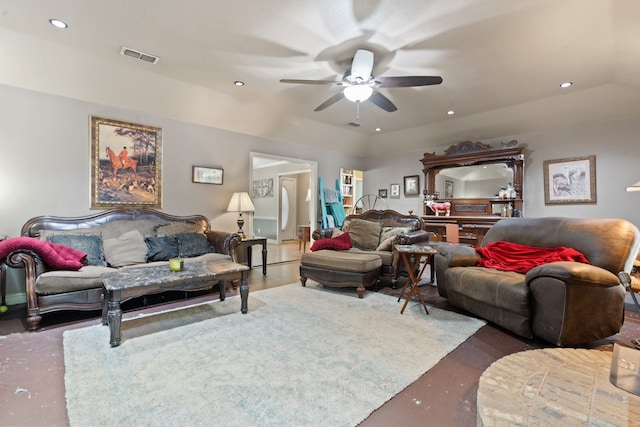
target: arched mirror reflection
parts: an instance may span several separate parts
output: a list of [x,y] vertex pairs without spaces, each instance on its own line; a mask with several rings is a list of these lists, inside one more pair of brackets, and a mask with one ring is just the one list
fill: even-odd
[[495,164],[489,164],[457,167],[441,169],[435,177],[435,189],[441,198],[447,199],[456,198],[488,198],[499,197],[500,188],[506,188],[513,184],[514,180],[514,171],[505,163],[497,163]]

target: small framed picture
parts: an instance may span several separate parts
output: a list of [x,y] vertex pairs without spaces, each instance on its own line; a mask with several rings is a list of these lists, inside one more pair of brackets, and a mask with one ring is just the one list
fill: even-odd
[[446,180],[445,179],[444,196],[447,199],[453,198],[453,193],[454,185],[452,181]]
[[415,196],[419,195],[419,175],[415,175],[411,176],[404,176],[404,193],[405,197],[408,196]]
[[208,167],[200,166],[193,166],[192,173],[192,182],[197,183],[223,185],[223,169],[219,168]]
[[390,198],[399,199],[400,197],[400,184],[391,184],[390,187]]
[[378,196],[382,198],[387,198],[387,190],[385,189],[379,189],[378,192]]

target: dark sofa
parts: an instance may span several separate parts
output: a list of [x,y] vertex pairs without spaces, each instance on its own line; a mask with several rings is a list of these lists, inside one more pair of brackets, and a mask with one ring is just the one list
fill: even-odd
[[437,246],[439,254],[434,257],[439,294],[452,304],[486,319],[526,338],[538,337],[559,346],[569,346],[587,343],[608,337],[620,331],[623,322],[625,290],[616,274],[621,271],[631,272],[640,244],[640,233],[634,225],[623,219],[592,219],[545,217],[541,218],[519,218],[499,220],[485,235],[481,248],[492,242],[503,241],[547,248],[563,246],[577,250],[587,258],[590,264],[575,262],[553,262],[535,267],[523,274],[475,266],[480,256],[473,247],[458,245]]
[[[88,311],[101,309],[102,284],[101,275],[117,268],[128,268],[141,265],[129,260],[138,259],[145,265],[168,263],[162,255],[150,259],[150,238],[183,233],[183,235],[202,234],[210,246],[207,253],[195,253],[185,259],[186,263],[197,260],[236,259],[235,249],[240,241],[238,234],[211,230],[209,219],[201,215],[177,216],[150,209],[129,209],[117,208],[86,216],[72,217],[41,216],[30,219],[23,225],[21,235],[27,237],[43,238],[48,235],[66,236],[71,235],[99,236],[106,254],[107,242],[113,249],[114,261],[106,262],[102,265],[85,265],[79,271],[65,270],[49,270],[38,254],[27,250],[18,250],[8,255],[4,261],[10,267],[25,269],[25,278],[28,328],[36,331],[44,313],[65,310],[77,310]],[[124,237],[140,234],[134,245]]]
[[[382,263],[380,276],[391,279],[392,287],[396,286],[398,276],[405,272],[404,267],[401,263],[397,251],[392,250],[395,245],[402,245],[428,242],[434,233],[424,231],[424,222],[420,217],[413,215],[405,215],[392,210],[370,210],[360,214],[353,214],[345,217],[341,231],[349,231],[354,247],[344,252],[345,262],[349,262],[349,254],[374,254],[380,257]],[[332,237],[336,230],[331,228],[315,229],[312,235],[314,240]],[[320,269],[324,271],[304,271],[300,274],[316,280],[319,277],[324,277],[328,279],[332,272],[325,269]],[[363,221],[373,224],[371,228],[362,228]],[[357,229],[351,225],[353,221],[359,222]]]

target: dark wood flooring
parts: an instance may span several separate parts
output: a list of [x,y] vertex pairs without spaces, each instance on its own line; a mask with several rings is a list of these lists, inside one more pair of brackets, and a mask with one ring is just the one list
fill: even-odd
[[[62,334],[66,329],[82,327],[99,322],[100,313],[64,312],[44,315],[41,331],[25,332],[25,306],[11,306],[9,312],[0,317],[0,426],[68,426],[65,397]],[[476,396],[479,377],[490,364],[502,357],[515,352],[548,346],[543,342],[522,339],[496,326],[486,325],[416,381],[369,416],[361,425],[365,427],[392,426],[476,426]],[[261,268],[255,266],[249,276],[250,290],[254,291],[298,282],[297,245],[282,245],[282,249],[269,244],[269,250],[273,252],[281,250],[290,252],[271,255],[266,277],[262,275]],[[216,295],[197,295],[185,300],[182,293],[146,299],[147,306],[141,300],[130,302],[124,319],[135,316],[142,312],[149,313],[216,298]],[[623,330],[617,335],[590,345],[590,347],[611,351],[613,341],[629,346],[631,340],[640,336],[640,314],[630,311],[633,307],[629,304]],[[443,309],[453,310],[446,300],[438,296],[436,288],[425,284],[421,289],[428,303]],[[399,291],[391,288],[384,282],[376,286],[376,291],[397,295]]]

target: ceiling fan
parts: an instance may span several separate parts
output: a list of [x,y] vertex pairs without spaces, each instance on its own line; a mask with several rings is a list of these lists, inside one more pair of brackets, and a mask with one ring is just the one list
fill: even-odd
[[350,69],[346,71],[341,81],[326,80],[280,79],[281,83],[308,84],[335,84],[339,86],[345,86],[343,90],[328,99],[317,107],[314,111],[321,111],[346,97],[348,99],[356,103],[369,100],[374,104],[388,112],[396,111],[397,107],[384,95],[377,90],[378,88],[423,86],[440,84],[444,80],[439,76],[413,76],[375,77],[371,75],[374,62],[374,53],[364,49],[358,49],[355,54]]

